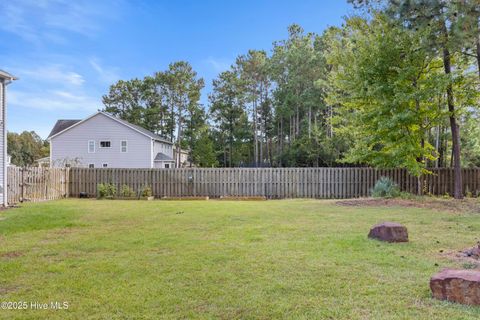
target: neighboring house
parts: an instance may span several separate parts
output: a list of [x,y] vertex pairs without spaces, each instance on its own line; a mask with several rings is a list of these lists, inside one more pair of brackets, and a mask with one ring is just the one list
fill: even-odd
[[5,207],[8,205],[7,200],[7,142],[6,119],[6,105],[7,101],[6,96],[6,89],[8,84],[18,79],[5,71],[0,70],[0,204]]
[[50,167],[50,157],[46,157],[42,158],[35,160],[35,164],[36,163],[38,167]]
[[177,168],[188,167],[192,167],[193,165],[189,159],[189,151],[184,149],[181,149],[180,152],[180,159],[178,156],[176,147],[174,147],[173,156],[174,160],[175,158],[176,166]]
[[48,138],[50,145],[50,166],[55,167],[71,166],[99,168],[173,168],[175,163],[173,159],[173,143],[143,128],[103,112],[99,112],[83,120],[58,120]]

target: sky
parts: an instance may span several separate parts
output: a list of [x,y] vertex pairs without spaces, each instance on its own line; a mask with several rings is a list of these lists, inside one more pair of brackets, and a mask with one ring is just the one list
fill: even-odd
[[43,139],[47,137],[57,119],[82,119],[102,108],[101,96],[107,93],[110,85],[121,79],[141,78],[166,69],[171,62],[183,60],[190,62],[197,74],[205,79],[206,86],[202,93],[201,103],[208,107],[208,94],[211,89],[211,81],[222,71],[228,69],[238,55],[246,53],[249,49],[270,50],[273,42],[287,38],[287,27],[293,23],[300,24],[306,31],[320,33],[329,26],[341,25],[343,18],[353,12],[352,7],[343,0],[270,0],[216,1],[78,0],[0,0],[0,68],[20,78],[8,87],[7,129],[16,132],[35,130]]

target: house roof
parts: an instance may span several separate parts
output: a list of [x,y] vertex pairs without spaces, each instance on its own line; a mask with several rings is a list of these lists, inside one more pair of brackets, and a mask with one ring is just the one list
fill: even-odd
[[12,75],[5,71],[0,69],[0,79],[14,80],[18,80],[18,78]]
[[115,119],[124,124],[128,126],[130,126],[139,131],[140,131],[153,139],[164,142],[168,143],[172,143],[172,142],[163,137],[160,136],[140,126],[133,124],[130,123],[122,119],[115,117],[114,116]]
[[174,161],[173,158],[163,153],[159,152],[154,159],[154,161],[172,161],[172,162]]
[[56,134],[64,130],[81,121],[82,120],[57,120],[47,139]]
[[[96,115],[101,114],[126,126],[138,132],[155,140],[170,144],[174,144],[172,142],[165,138],[151,132],[151,131],[147,130],[142,127],[130,123],[122,119],[116,117],[104,112],[100,111],[82,120],[58,120],[47,139],[49,139],[64,132],[65,131],[83,122],[87,121]],[[56,130],[58,124],[59,128]]]

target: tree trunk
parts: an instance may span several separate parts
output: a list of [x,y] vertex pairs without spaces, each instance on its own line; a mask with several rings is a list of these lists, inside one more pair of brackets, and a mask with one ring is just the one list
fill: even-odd
[[279,122],[277,122],[277,141],[275,150],[278,156],[280,154],[282,139],[281,127],[281,123],[282,119],[281,118]]
[[288,141],[290,147],[292,141],[294,138],[294,124],[295,126],[294,118],[291,114],[290,116],[290,129],[289,127],[290,134],[288,138]]
[[480,76],[480,35],[477,36],[476,45],[476,49],[477,63],[479,78]]
[[423,174],[417,177],[417,195],[421,196],[422,194],[423,196]]
[[327,137],[332,138],[333,136],[333,126],[332,122],[333,114],[333,106],[328,106],[326,112],[327,113],[326,120],[326,131]]
[[438,168],[440,167],[441,154],[440,147],[440,126],[439,124],[436,128],[435,137],[435,149],[437,150],[438,156],[436,160],[435,161],[435,167]]
[[447,143],[448,143],[447,139],[444,139],[444,134],[446,130],[446,128],[442,126],[441,128],[440,135],[440,140],[439,159],[439,167],[446,167],[446,157]]
[[[454,169],[454,199],[463,199],[462,180],[461,162],[460,155],[460,136],[459,127],[456,116],[455,111],[454,99],[453,92],[453,88],[450,83],[447,88],[447,102],[449,113],[450,124],[452,136],[452,150]],[[446,74],[451,74],[451,59],[449,50],[446,45],[444,45],[443,52],[443,59],[444,69]],[[447,36],[446,31],[444,36]]]
[[264,156],[263,153],[263,147],[264,149],[263,141],[263,137],[264,139],[263,135],[260,136],[259,145],[259,163],[263,163]]
[[223,156],[224,160],[223,162],[223,166],[226,167],[227,167],[227,153],[225,145],[224,146],[223,151],[224,149]]
[[254,167],[257,167],[258,150],[257,139],[257,113],[256,98],[253,102],[253,125],[254,145]]
[[312,115],[312,111],[311,106],[309,106],[308,115],[308,136],[310,140],[311,137],[311,131]]
[[178,127],[177,132],[177,142],[176,149],[177,153],[176,155],[177,167],[180,168],[181,164],[181,151],[182,133],[182,116],[180,110],[179,111]]
[[300,129],[299,122],[300,124],[299,108],[297,104],[296,111],[296,121],[295,119],[296,124],[295,133],[295,137],[298,137],[299,135],[299,130],[300,132],[299,127]]
[[280,126],[280,158],[280,167],[283,167],[283,162],[282,158],[284,145],[284,134],[283,129],[284,131],[283,125],[283,121],[284,121],[283,117],[281,117]]
[[175,116],[174,105],[172,105],[171,108],[171,117],[170,122],[171,120],[170,127],[170,138],[172,142],[174,141],[174,137],[175,123]]
[[268,123],[266,118],[265,120],[264,126],[265,142],[266,154],[267,164],[268,162],[270,167],[271,165],[271,141],[269,136],[267,132],[267,127]]
[[232,137],[230,137],[229,146],[229,167],[232,167],[232,161],[233,145],[233,141]]

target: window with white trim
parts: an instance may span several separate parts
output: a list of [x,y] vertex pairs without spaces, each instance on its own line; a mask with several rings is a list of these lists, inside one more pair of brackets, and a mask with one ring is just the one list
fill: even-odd
[[108,164],[107,163],[103,163],[102,166],[103,168],[107,168],[108,166]]
[[111,148],[111,141],[100,141],[100,148]]
[[88,153],[94,153],[95,151],[95,141],[93,140],[89,140],[88,143]]
[[122,140],[121,143],[121,151],[122,153],[126,153],[127,151],[127,140]]
[[89,164],[88,167],[90,168],[94,168],[94,164]]

